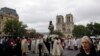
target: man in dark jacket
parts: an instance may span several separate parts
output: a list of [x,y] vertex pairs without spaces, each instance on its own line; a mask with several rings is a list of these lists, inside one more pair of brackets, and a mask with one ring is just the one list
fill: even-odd
[[2,41],[3,43],[1,36],[0,39],[0,56],[3,56],[3,44]]
[[17,37],[16,41],[16,45],[15,49],[16,53],[17,56],[22,56],[21,45],[21,41],[20,37]]

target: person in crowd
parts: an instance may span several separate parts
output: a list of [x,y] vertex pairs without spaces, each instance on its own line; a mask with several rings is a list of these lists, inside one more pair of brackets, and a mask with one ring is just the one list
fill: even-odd
[[31,50],[34,54],[35,52],[35,38],[32,38],[31,46]]
[[43,40],[40,36],[39,38],[39,43],[38,48],[39,52],[39,56],[42,56],[42,52],[43,44]]
[[39,42],[39,38],[35,38],[35,53],[38,54],[39,52],[38,48]]
[[19,37],[17,37],[16,42],[15,52],[17,56],[22,56],[21,45],[21,38]]
[[[5,55],[7,46],[6,37],[3,37],[2,48],[3,46],[3,54],[2,52],[3,56],[6,56],[6,53]],[[0,51],[0,53],[1,53],[1,52]]]
[[50,47],[51,41],[51,37],[47,37],[46,42],[47,43],[45,43],[47,48],[49,52],[50,55]]
[[97,47],[97,50],[100,50],[100,39],[99,39]]
[[15,53],[14,52],[15,42],[13,38],[14,37],[10,37],[7,42],[7,52],[9,56],[13,56]]
[[80,44],[81,41],[80,38],[77,38],[76,42],[77,40],[77,47],[79,50],[81,46],[81,42]]
[[74,50],[78,50],[78,49],[77,45],[78,47],[77,43],[77,39],[75,37],[73,40],[74,45],[73,43],[74,47]]
[[22,56],[25,56],[27,54],[28,50],[28,43],[26,38],[24,36],[21,42],[21,46]]
[[81,47],[80,52],[75,56],[98,56],[98,55],[93,44],[92,40],[87,36],[83,36],[81,40]]
[[65,42],[64,38],[65,37],[61,38],[61,44],[64,50],[65,46]]
[[5,53],[7,53],[3,55],[5,56],[9,55],[9,47],[8,40],[11,38],[7,37],[6,36],[4,44],[5,48],[4,54]]
[[73,43],[74,43],[72,38],[69,38],[68,41],[68,50],[73,50]]
[[49,52],[46,46],[46,39],[43,38],[43,40],[42,51],[44,55],[44,56],[48,56]]
[[69,43],[68,39],[65,39],[65,48],[68,49],[68,45]]
[[100,38],[99,40],[98,47],[97,51],[98,50],[97,52],[99,56],[100,56]]
[[30,37],[29,36],[27,40],[28,42],[28,50],[31,50],[31,43],[32,41]]
[[54,43],[52,53],[53,56],[61,56],[63,52],[63,48],[61,44],[61,40],[59,38],[55,38],[54,41]]
[[1,36],[0,39],[0,56],[3,56],[3,40]]

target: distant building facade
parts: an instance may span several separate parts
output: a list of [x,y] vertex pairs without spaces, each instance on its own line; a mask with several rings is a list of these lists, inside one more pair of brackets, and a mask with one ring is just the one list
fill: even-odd
[[6,34],[3,32],[4,26],[6,21],[9,20],[15,19],[19,20],[19,17],[16,11],[16,10],[10,8],[4,7],[0,9],[0,36],[2,36]]
[[72,32],[74,28],[73,15],[71,14],[67,14],[65,17],[65,21],[64,18],[62,15],[57,15],[56,18],[56,30],[61,32],[67,37],[71,37],[72,35],[73,37]]

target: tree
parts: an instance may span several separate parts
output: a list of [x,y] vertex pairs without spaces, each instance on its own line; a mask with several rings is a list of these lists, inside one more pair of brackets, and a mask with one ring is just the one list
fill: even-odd
[[55,30],[54,33],[55,34],[59,36],[60,37],[64,36],[64,34],[62,32],[58,31]]
[[91,36],[95,36],[100,35],[100,23],[94,23],[93,25],[92,21],[90,24],[87,24],[87,30],[88,28],[87,32],[88,30],[88,35]]
[[96,23],[95,21],[94,25],[92,21],[91,23],[87,24],[86,27],[82,25],[76,25],[74,26],[73,35],[77,37],[80,37],[84,35],[91,36],[95,36],[100,35],[100,23]]
[[4,30],[2,31],[6,32],[4,33],[10,36],[17,36],[15,37],[19,36],[22,36],[26,34],[26,29],[24,29],[28,26],[26,25],[25,25],[21,22],[15,19],[11,19],[13,20],[8,20],[6,21],[4,26]]
[[44,35],[42,33],[36,32],[35,34],[35,38],[39,38],[39,37],[43,38]]
[[94,28],[94,32],[95,36],[100,35],[100,23],[94,23],[94,27],[92,28]]
[[86,35],[87,31],[86,33],[86,27],[82,25],[76,25],[74,26],[73,35],[76,37],[83,37],[81,36]]
[[92,22],[88,24],[87,24],[86,28],[87,30],[87,34],[88,36],[92,36],[95,35],[94,32],[94,26]]
[[35,29],[29,29],[31,30],[27,30],[27,35],[26,36],[33,38],[37,37],[36,36],[36,32]]

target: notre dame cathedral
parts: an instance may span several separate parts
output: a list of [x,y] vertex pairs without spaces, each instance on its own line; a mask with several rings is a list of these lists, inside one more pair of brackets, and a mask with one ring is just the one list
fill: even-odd
[[56,30],[62,32],[67,38],[73,36],[72,33],[72,32],[74,28],[73,15],[71,14],[67,14],[65,17],[65,21],[64,18],[62,15],[57,15],[56,18]]

